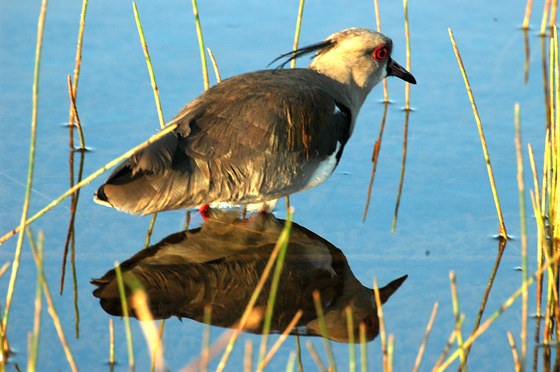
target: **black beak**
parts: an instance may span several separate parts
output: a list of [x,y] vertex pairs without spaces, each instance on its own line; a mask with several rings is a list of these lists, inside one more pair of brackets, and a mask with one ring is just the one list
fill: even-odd
[[412,84],[416,84],[416,80],[413,75],[400,65],[391,58],[389,58],[387,65],[387,76],[395,76],[407,82]]

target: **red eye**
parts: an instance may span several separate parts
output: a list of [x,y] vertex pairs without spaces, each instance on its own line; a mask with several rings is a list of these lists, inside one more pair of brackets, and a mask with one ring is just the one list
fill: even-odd
[[382,45],[373,50],[372,57],[376,60],[380,62],[386,60],[389,56],[391,51],[389,46],[387,45]]

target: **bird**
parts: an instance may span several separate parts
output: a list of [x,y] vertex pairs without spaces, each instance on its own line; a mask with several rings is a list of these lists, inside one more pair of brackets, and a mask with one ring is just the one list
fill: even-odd
[[[146,293],[148,307],[154,319],[164,319],[174,316],[204,322],[206,307],[211,306],[210,324],[223,327],[235,327],[242,316],[276,244],[286,225],[286,221],[275,217],[272,213],[257,213],[248,218],[240,218],[237,211],[209,209],[204,222],[200,227],[170,235],[158,243],[141,251],[120,265],[126,290],[129,314],[142,320],[142,312],[136,309],[131,289],[136,281]],[[284,331],[299,309],[303,312],[292,333],[302,335],[323,336],[312,293],[318,291],[326,325],[328,338],[340,342],[348,342],[352,339],[347,322],[346,307],[351,310],[353,321],[353,339],[358,340],[360,325],[364,326],[366,338],[371,341],[379,333],[379,324],[373,290],[362,285],[354,275],[343,252],[325,239],[294,222],[291,228],[271,323],[271,332],[279,333]],[[100,278],[91,281],[96,287],[92,294],[100,300],[101,307],[108,313],[115,316],[124,316],[114,268]],[[270,276],[255,303],[250,321],[242,329],[249,332],[261,334],[271,288]],[[406,279],[405,275],[380,288],[380,301],[384,304]]]
[[[198,208],[204,205],[246,205],[249,209],[266,210],[276,199],[320,185],[331,175],[339,162],[344,148],[353,131],[359,111],[371,89],[387,76],[394,76],[412,84],[417,84],[414,76],[391,58],[393,44],[390,38],[380,33],[364,28],[349,28],[333,34],[323,41],[282,55],[271,63],[286,59],[278,68],[244,73],[222,81],[210,88],[184,107],[168,125],[175,125],[176,129],[160,138],[118,165],[96,192],[94,198],[97,203],[130,213],[144,215],[167,210]],[[306,68],[282,69],[290,60],[313,53],[311,64]]]

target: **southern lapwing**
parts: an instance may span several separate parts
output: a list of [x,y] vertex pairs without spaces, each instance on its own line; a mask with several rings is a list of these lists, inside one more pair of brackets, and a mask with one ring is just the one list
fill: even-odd
[[[206,306],[211,305],[211,324],[224,327],[234,327],[242,315],[263,272],[272,251],[284,227],[284,221],[275,218],[273,214],[259,213],[248,219],[239,219],[236,213],[212,210],[201,227],[171,235],[155,245],[141,251],[121,264],[131,316],[137,316],[129,287],[133,276],[140,283],[146,292],[148,306],[154,318],[163,319],[173,316],[190,318],[202,323]],[[324,239],[294,222],[292,227],[276,299],[272,322],[272,332],[283,332],[298,310],[302,309],[302,315],[294,332],[305,335],[322,335],[313,299],[313,291],[319,292],[327,326],[328,337],[339,342],[349,342],[346,308],[352,310],[354,340],[358,340],[360,323],[365,326],[367,339],[372,340],[378,333],[378,320],[373,291],[360,283],[353,274],[342,251]],[[91,281],[97,287],[93,293],[100,301],[102,308],[111,315],[123,316],[115,270],[110,270],[102,278]],[[269,295],[271,281],[269,277],[257,301],[249,323],[245,325],[244,330],[257,333],[261,332]],[[405,275],[380,289],[381,301],[385,302],[405,280]]]
[[259,204],[319,185],[329,177],[339,162],[344,147],[353,131],[358,113],[370,90],[386,76],[396,76],[415,85],[415,78],[391,58],[392,40],[381,33],[362,28],[350,28],[334,34],[322,42],[282,55],[289,60],[310,53],[315,53],[309,68],[264,70],[234,76],[212,87],[182,109],[169,124],[179,124],[176,129],[119,165],[97,191],[95,197],[96,202],[130,213],[150,214],[158,211],[197,207],[206,204]]

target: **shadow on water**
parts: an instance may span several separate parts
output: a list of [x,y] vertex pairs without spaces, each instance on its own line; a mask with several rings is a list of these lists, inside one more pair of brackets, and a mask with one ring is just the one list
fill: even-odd
[[[124,280],[127,287],[127,302],[133,316],[137,316],[133,306],[130,283],[132,276],[141,283],[148,297],[148,305],[155,319],[164,319],[173,316],[190,318],[203,323],[205,306],[211,306],[211,324],[222,327],[234,327],[241,317],[284,227],[285,221],[275,218],[273,214],[259,213],[247,219],[239,218],[239,213],[212,210],[201,227],[172,234],[156,244],[141,251],[121,264]],[[327,327],[328,338],[341,342],[348,342],[352,339],[347,326],[346,307],[350,308],[355,322],[353,339],[358,340],[360,324],[365,324],[367,340],[372,341],[379,333],[379,325],[373,290],[362,285],[354,275],[343,252],[321,237],[301,226],[293,223],[275,306],[271,329],[274,334],[285,330],[298,310],[302,310],[302,316],[290,334],[317,336],[322,334],[313,300],[313,292],[319,291]],[[97,287],[92,294],[99,298],[103,310],[112,315],[123,316],[115,270],[110,270],[102,278],[91,281]],[[269,279],[255,305],[252,320],[243,330],[261,334],[271,283]],[[402,276],[380,289],[382,304],[397,290],[408,276]]]

